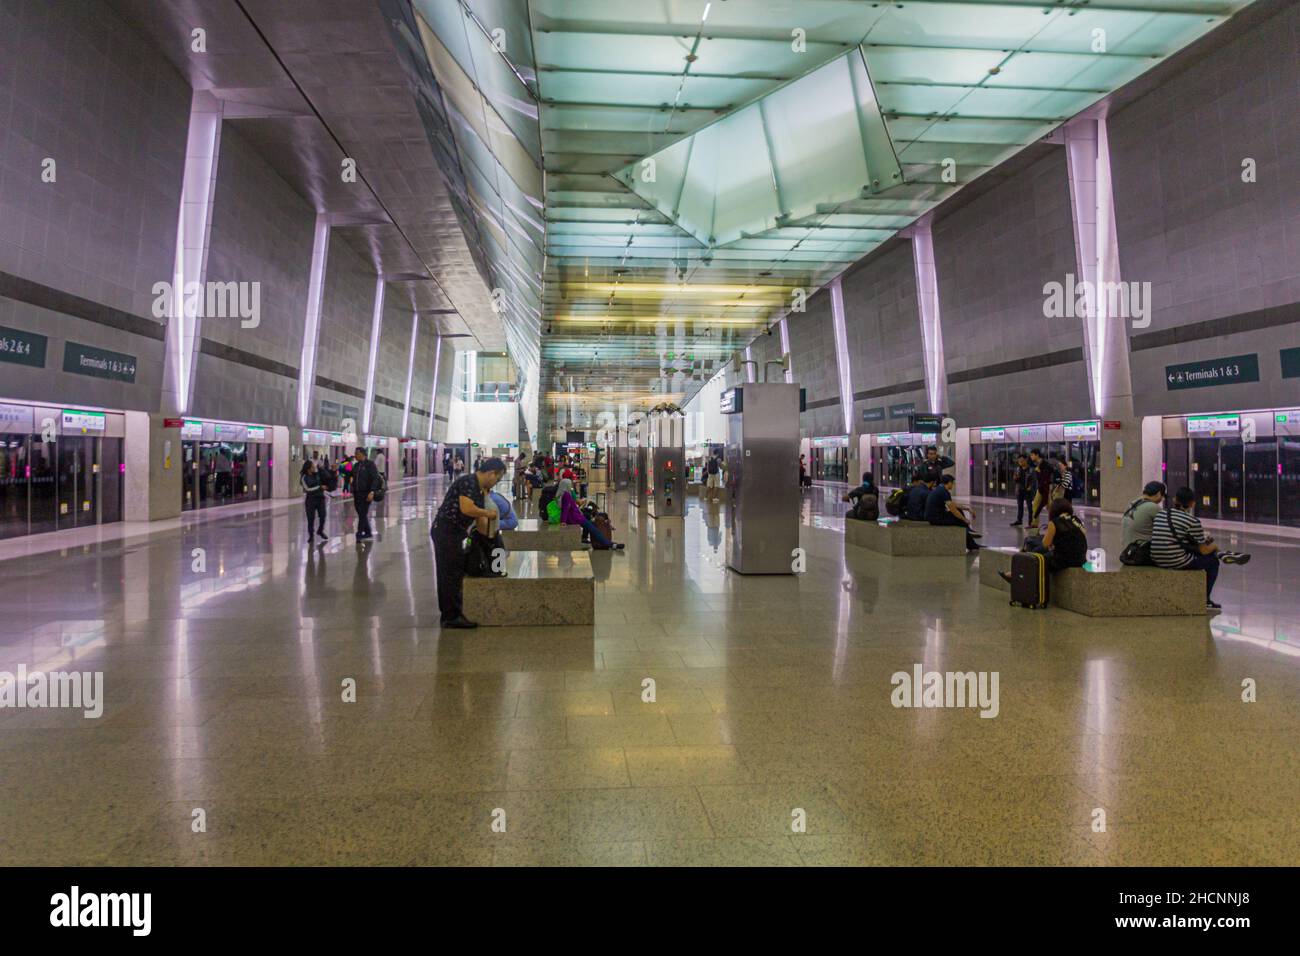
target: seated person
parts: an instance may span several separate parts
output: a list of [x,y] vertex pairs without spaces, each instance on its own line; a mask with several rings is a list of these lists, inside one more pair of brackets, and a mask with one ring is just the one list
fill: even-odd
[[1175,494],[1173,508],[1162,512],[1155,518],[1151,542],[1151,555],[1154,566],[1168,569],[1205,570],[1207,584],[1206,609],[1217,609],[1221,606],[1212,600],[1212,592],[1218,573],[1220,560],[1225,563],[1246,564],[1251,555],[1220,550],[1212,538],[1207,536],[1198,518],[1194,517],[1195,493],[1190,487],[1182,487]]
[[1162,506],[1166,493],[1166,487],[1162,482],[1152,481],[1145,484],[1141,497],[1134,501],[1124,513],[1122,519],[1122,549],[1127,549],[1130,545],[1150,542],[1153,532],[1153,525],[1156,517],[1163,510]]
[[[1047,570],[1054,572],[1069,568],[1083,567],[1087,561],[1088,544],[1085,530],[1079,518],[1074,514],[1071,502],[1066,498],[1058,498],[1050,504],[1047,529],[1039,543],[1032,544],[1032,539],[1026,542],[1026,550],[1046,555]],[[1000,571],[999,575],[1010,584],[1012,579],[1009,571]]]
[[603,549],[624,550],[624,544],[609,541],[599,530],[593,521],[585,516],[574,494],[572,480],[562,478],[558,485],[556,499],[560,502],[561,512],[561,524],[577,525],[583,528],[593,544]]
[[933,487],[931,483],[927,481],[923,472],[918,471],[913,474],[912,483],[905,494],[903,512],[901,517],[906,520],[923,521],[928,520],[925,513],[928,496]]
[[873,476],[869,471],[862,474],[862,484],[847,493],[841,500],[848,502],[853,502],[854,507],[849,513],[850,517],[858,518],[864,520],[873,520],[879,517],[879,489],[874,485]]
[[[499,516],[494,523],[494,527],[488,537],[495,537],[495,530],[515,530],[518,525],[518,519],[509,501],[498,492],[493,491],[487,496],[495,505]],[[488,508],[492,507],[484,503]]]
[[951,492],[956,480],[952,475],[944,474],[934,488],[930,489],[926,497],[924,517],[931,525],[952,526],[959,526],[966,529],[966,547],[968,551],[976,550],[980,547],[976,541],[976,534],[972,530],[969,514],[953,502]]

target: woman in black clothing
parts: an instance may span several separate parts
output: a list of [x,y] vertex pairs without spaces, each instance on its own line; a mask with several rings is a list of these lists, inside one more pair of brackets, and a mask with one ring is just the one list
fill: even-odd
[[[1045,554],[1047,569],[1052,573],[1068,568],[1082,568],[1087,562],[1088,543],[1085,530],[1079,518],[1075,515],[1070,500],[1059,498],[1051,503],[1047,528],[1040,542],[1032,543],[1033,539],[1027,540],[1025,550]],[[1009,571],[999,571],[999,575],[1010,584],[1012,579]]]

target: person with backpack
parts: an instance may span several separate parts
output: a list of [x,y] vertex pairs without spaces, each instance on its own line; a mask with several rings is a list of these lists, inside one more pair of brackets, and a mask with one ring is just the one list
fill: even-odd
[[357,526],[356,539],[359,541],[372,539],[373,534],[369,519],[369,513],[372,503],[383,498],[385,483],[374,462],[368,460],[366,450],[360,446],[355,449],[351,485],[354,505],[357,515]]
[[1175,494],[1173,508],[1161,512],[1154,521],[1150,549],[1152,562],[1156,567],[1178,570],[1204,570],[1206,574],[1206,610],[1220,609],[1220,605],[1212,601],[1212,590],[1217,579],[1220,563],[1245,564],[1251,559],[1249,554],[1221,550],[1211,537],[1206,535],[1199,519],[1194,516],[1195,493],[1190,487],[1182,487]]
[[1038,528],[1040,514],[1049,502],[1053,476],[1053,471],[1049,464],[1042,456],[1038,449],[1032,449],[1030,453],[1031,468],[1034,474],[1035,484],[1035,493],[1031,510],[1030,523]]
[[1154,529],[1154,522],[1163,509],[1167,487],[1161,482],[1151,481],[1144,486],[1142,496],[1131,503],[1122,516],[1122,550],[1119,558],[1123,565],[1144,566],[1151,564],[1150,543]]
[[712,499],[718,497],[717,493],[722,487],[722,464],[719,457],[715,454],[710,456],[705,465],[705,486],[709,493],[708,497]]
[[[1069,568],[1083,568],[1087,562],[1088,541],[1083,524],[1073,511],[1073,506],[1068,498],[1056,498],[1049,507],[1049,519],[1046,531],[1041,539],[1033,537],[1026,540],[1023,550],[1045,556],[1046,570],[1053,573]],[[997,573],[1005,581],[1014,587],[1012,571],[1002,570]]]
[[853,507],[847,516],[859,520],[877,520],[879,516],[879,490],[874,484],[873,476],[869,471],[862,474],[862,484],[845,495],[842,500],[853,503]]
[[479,463],[481,470],[469,475],[463,475],[452,482],[436,514],[430,530],[435,555],[437,591],[442,627],[460,629],[476,628],[477,624],[464,617],[463,610],[463,580],[466,568],[465,540],[472,527],[486,537],[491,519],[499,517],[499,513],[486,507],[485,496],[501,479],[505,471],[504,463],[498,458],[489,458]]

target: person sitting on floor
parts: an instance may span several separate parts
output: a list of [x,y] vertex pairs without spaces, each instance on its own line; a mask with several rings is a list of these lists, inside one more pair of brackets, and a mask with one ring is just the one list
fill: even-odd
[[875,520],[879,518],[879,490],[874,484],[873,475],[869,472],[864,472],[862,478],[862,484],[848,493],[841,499],[846,502],[852,502],[854,507],[849,511],[848,516],[860,520]]
[[912,483],[905,494],[904,499],[904,508],[901,517],[906,520],[921,521],[927,520],[925,512],[928,496],[934,486],[926,480],[925,473],[919,470],[912,475]]
[[953,501],[951,493],[955,480],[952,475],[944,474],[940,479],[937,485],[929,491],[926,500],[924,516],[930,524],[944,526],[959,526],[966,529],[966,549],[970,551],[979,549],[979,545],[975,539],[977,535],[972,529],[969,512],[964,510]]
[[602,549],[623,550],[624,544],[609,541],[600,531],[592,520],[584,515],[574,493],[572,480],[562,478],[557,487],[556,500],[560,503],[562,524],[581,526],[593,544]]

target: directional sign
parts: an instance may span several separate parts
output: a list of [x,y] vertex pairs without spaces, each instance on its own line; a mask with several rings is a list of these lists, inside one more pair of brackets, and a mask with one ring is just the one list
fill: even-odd
[[1166,378],[1167,390],[1177,390],[1208,387],[1243,382],[1259,382],[1258,353],[1250,354],[1176,365],[1166,367]]

